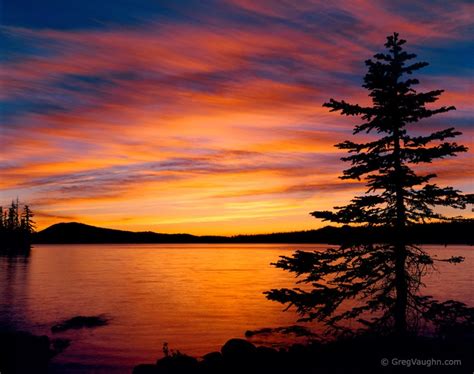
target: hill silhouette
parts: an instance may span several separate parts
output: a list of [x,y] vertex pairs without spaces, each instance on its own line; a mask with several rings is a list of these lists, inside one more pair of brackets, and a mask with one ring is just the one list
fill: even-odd
[[[337,227],[327,226],[316,230],[250,235],[224,236],[197,236],[183,233],[177,234],[167,234],[148,231],[144,232],[134,232],[97,227],[80,223],[73,222],[55,224],[33,235],[33,243],[42,244],[121,243],[317,243],[340,244],[348,241],[365,243],[370,242],[383,242],[386,237],[391,234],[388,229],[380,227],[357,227],[349,226]],[[415,225],[409,228],[407,235],[415,242],[422,244],[474,244],[474,240],[471,234],[474,229],[474,220],[466,219],[445,223],[435,223]]]

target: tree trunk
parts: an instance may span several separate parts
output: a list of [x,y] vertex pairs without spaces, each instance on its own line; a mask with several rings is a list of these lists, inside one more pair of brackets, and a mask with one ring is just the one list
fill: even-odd
[[394,167],[395,171],[396,205],[396,215],[394,244],[395,254],[395,279],[396,297],[394,314],[395,322],[395,333],[399,336],[404,336],[407,332],[407,325],[406,316],[408,293],[408,289],[406,273],[406,255],[407,255],[405,243],[406,237],[405,227],[406,223],[406,216],[404,200],[404,191],[402,185],[403,174],[400,156],[400,141],[398,127],[394,128],[394,155],[395,162]]
[[406,311],[407,307],[407,281],[405,272],[406,250],[404,243],[398,243],[395,247],[395,265],[396,287],[396,298],[394,315],[395,319],[395,333],[400,336],[406,335],[407,331]]

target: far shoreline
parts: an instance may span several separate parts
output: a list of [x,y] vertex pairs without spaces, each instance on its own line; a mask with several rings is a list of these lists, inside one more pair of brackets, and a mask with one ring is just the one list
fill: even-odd
[[[55,224],[33,235],[31,244],[163,244],[287,244],[291,245],[308,244],[340,245],[346,242],[365,244],[373,244],[382,243],[395,234],[389,229],[382,227],[345,226],[340,227],[328,226],[313,230],[247,235],[224,236],[210,235],[200,236],[183,233],[173,234],[149,232],[136,232],[110,229],[92,226],[81,223],[72,222]],[[474,238],[470,233],[474,231],[474,219],[464,219],[449,222],[420,224],[411,226],[407,229],[407,240],[418,245],[474,245]]]

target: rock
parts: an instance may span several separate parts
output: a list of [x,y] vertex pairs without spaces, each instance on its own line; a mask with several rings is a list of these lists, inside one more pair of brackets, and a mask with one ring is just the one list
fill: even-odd
[[203,355],[202,360],[199,364],[201,373],[218,374],[225,372],[224,370],[225,364],[224,358],[220,352],[213,352]]
[[303,356],[307,354],[308,352],[308,347],[302,344],[294,344],[289,347],[288,352],[291,355],[299,356]]
[[50,360],[54,353],[50,348],[50,339],[46,336],[36,336],[26,332],[2,332],[0,335],[0,372],[3,373],[47,373],[48,365]]
[[256,348],[258,356],[267,360],[274,360],[278,358],[280,354],[279,353],[278,351],[272,348],[263,346],[260,346]]
[[212,352],[205,354],[203,357],[203,361],[208,362],[221,362],[223,361],[223,357],[221,353],[219,352]]
[[245,337],[250,338],[256,335],[270,334],[274,332],[274,329],[270,328],[261,328],[263,329],[253,330],[247,330],[245,333]]
[[66,331],[71,329],[92,328],[97,327],[104,326],[108,324],[108,319],[103,316],[77,316],[59,323],[51,327],[51,331],[54,333]]
[[68,339],[63,339],[59,338],[57,339],[52,339],[51,342],[52,347],[54,354],[55,355],[56,355],[62,352],[68,347],[70,346],[71,341]]
[[178,354],[168,356],[158,360],[156,364],[157,372],[155,373],[164,374],[179,374],[184,373],[191,374],[196,372],[198,367],[198,362],[196,358],[183,354]]
[[136,366],[135,366],[133,370],[132,374],[159,374],[157,366],[153,364],[140,364]]
[[231,339],[227,341],[221,349],[221,352],[225,360],[234,363],[244,363],[253,360],[257,350],[255,346],[251,343],[243,339]]
[[280,369],[283,369],[282,365],[284,362],[282,354],[276,350],[272,348],[262,346],[258,346],[257,349],[256,357],[254,361],[257,372],[265,373],[267,372],[276,373],[280,373]]

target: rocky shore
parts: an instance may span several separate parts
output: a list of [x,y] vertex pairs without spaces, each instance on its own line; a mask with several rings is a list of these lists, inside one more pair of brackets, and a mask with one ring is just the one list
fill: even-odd
[[[231,339],[224,344],[219,351],[208,353],[201,357],[197,358],[175,351],[164,349],[164,356],[153,363],[138,364],[133,370],[131,374],[272,374],[291,374],[295,373],[316,374],[339,373],[343,374],[388,373],[425,373],[429,374],[448,373],[472,373],[474,366],[473,354],[474,348],[474,336],[461,336],[438,338],[415,337],[400,339],[385,337],[366,336],[323,343],[313,342],[305,345],[295,344],[285,348],[276,349],[263,346],[257,346],[244,339]],[[26,332],[0,332],[0,373],[5,374],[29,374],[34,373],[45,374],[49,372],[51,358],[67,347],[68,341],[33,335]]]
[[133,374],[208,374],[297,373],[342,373],[346,374],[361,373],[472,373],[473,365],[472,353],[474,348],[473,339],[467,338],[440,339],[415,337],[400,339],[373,336],[345,339],[328,343],[313,343],[306,345],[295,344],[286,349],[276,349],[260,346],[258,347],[244,339],[231,339],[224,344],[219,352],[211,352],[198,359],[181,353],[169,354],[152,364],[141,364],[134,367]]

